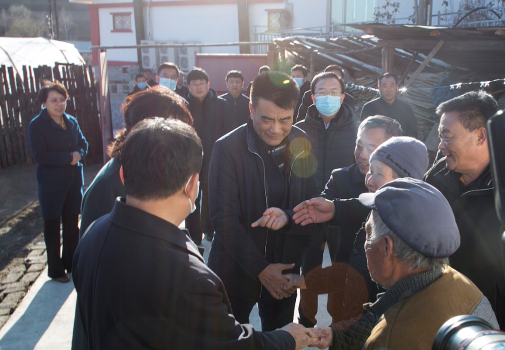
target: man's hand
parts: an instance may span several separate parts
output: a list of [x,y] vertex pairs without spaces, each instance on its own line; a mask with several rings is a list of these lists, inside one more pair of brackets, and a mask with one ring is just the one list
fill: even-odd
[[266,210],[261,218],[251,224],[251,227],[259,227],[257,226],[266,227],[272,230],[278,230],[286,225],[290,221],[287,215],[284,211],[280,209],[275,207],[271,207]]
[[73,158],[71,164],[71,165],[75,165],[76,164],[81,160],[81,154],[75,151],[71,153]]
[[304,276],[299,275],[295,274],[285,274],[287,275],[283,275],[288,279],[288,282],[284,287],[285,290],[291,293],[294,293],[298,288],[302,289],[306,289],[307,288],[305,283]]
[[309,333],[310,338],[315,338],[319,339],[318,341],[308,346],[312,347],[316,347],[320,349],[324,349],[332,345],[333,341],[333,335],[332,328],[328,327],[324,328],[316,328],[312,329]]
[[265,286],[272,296],[276,299],[280,300],[280,299],[289,297],[292,293],[287,292],[284,288],[284,285],[287,284],[288,280],[286,276],[282,274],[283,269],[284,270],[292,269],[296,264],[270,264],[257,276],[264,287]]
[[303,226],[314,223],[321,223],[326,222],[330,220],[334,217],[335,213],[335,207],[332,201],[326,199],[322,197],[317,197],[303,202],[297,205],[293,210],[295,213],[293,217],[294,222]]
[[314,329],[307,329],[301,325],[295,323],[291,323],[281,328],[281,329],[291,334],[295,340],[296,344],[296,350],[302,349],[318,341],[319,339],[315,337],[310,337],[309,335]]

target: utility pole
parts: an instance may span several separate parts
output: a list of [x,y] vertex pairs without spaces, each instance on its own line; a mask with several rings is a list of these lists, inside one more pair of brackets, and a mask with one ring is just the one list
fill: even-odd
[[[136,45],[141,45],[141,40],[145,39],[144,21],[143,4],[143,0],[133,0],[134,21],[135,25],[136,39]],[[142,66],[142,55],[141,50],[139,47],[137,50],[137,57],[139,68],[143,67]]]
[[[237,0],[238,21],[239,37],[239,42],[246,42],[250,41],[249,22],[248,0]],[[250,54],[250,46],[246,46],[240,45],[240,54]]]
[[58,40],[60,39],[59,32],[59,24],[58,17],[57,4],[56,0],[54,0],[54,4],[55,20],[55,24],[56,32],[55,39]]
[[47,0],[49,1],[49,15],[47,16],[48,22],[49,35],[49,39],[53,39],[53,35],[54,35],[53,31],[52,22],[52,5],[51,0]]

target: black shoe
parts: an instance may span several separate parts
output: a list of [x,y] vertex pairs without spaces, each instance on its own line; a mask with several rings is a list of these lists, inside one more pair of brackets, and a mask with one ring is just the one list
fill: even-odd
[[213,240],[214,236],[214,232],[207,232],[206,234],[205,232],[205,237],[209,242]]

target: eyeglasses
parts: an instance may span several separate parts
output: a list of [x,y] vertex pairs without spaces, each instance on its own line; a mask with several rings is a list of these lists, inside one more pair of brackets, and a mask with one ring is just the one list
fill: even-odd
[[338,97],[342,96],[342,92],[340,91],[332,90],[334,91],[319,91],[315,93],[316,98],[317,97],[321,97],[329,95],[331,96]]

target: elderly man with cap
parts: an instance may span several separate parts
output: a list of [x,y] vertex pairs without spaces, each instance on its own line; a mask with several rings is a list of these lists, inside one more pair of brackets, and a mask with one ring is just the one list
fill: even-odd
[[[385,293],[379,294],[377,302],[364,305],[366,310],[377,318],[377,322],[365,344],[366,349],[431,349],[435,334],[444,322],[457,315],[472,315],[485,319],[494,327],[498,327],[495,315],[488,300],[476,286],[466,277],[449,266],[449,257],[458,249],[460,242],[459,232],[450,205],[442,194],[432,186],[420,180],[409,178],[393,180],[380,188],[376,192],[360,195],[360,202],[373,210],[366,224],[366,240],[365,247],[368,267],[372,279],[386,289]],[[332,343],[332,332],[327,328],[312,333],[324,337],[317,345],[321,348]]]

